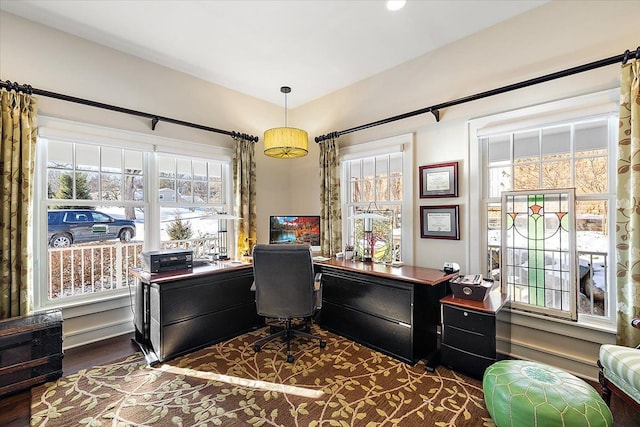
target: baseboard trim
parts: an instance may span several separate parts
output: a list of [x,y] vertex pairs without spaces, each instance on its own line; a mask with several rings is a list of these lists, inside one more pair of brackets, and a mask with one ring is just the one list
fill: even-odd
[[[499,343],[497,352],[507,358],[529,360],[547,364],[564,370],[583,379],[597,382],[598,373],[598,369],[595,361],[586,358],[565,353],[560,353],[552,352],[543,347],[531,344],[520,340],[507,339],[498,336],[497,341]],[[510,351],[500,351],[500,343],[503,343]]]
[[64,334],[63,349],[69,349],[89,344],[122,335],[128,334],[134,331],[134,327],[130,318],[124,321],[113,322],[106,324],[102,324],[96,327],[79,330]]

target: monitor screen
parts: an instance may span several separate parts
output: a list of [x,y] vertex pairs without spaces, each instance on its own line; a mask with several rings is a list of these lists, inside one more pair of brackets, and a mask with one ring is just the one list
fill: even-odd
[[284,216],[270,216],[270,222],[269,243],[274,244],[290,244],[295,243],[308,244],[312,246],[314,250],[320,250],[320,216],[303,215],[291,216]]

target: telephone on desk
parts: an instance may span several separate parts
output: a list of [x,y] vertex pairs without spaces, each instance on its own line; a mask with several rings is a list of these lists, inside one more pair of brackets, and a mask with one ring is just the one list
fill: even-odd
[[443,272],[444,270],[445,274],[450,274],[454,273],[459,272],[460,268],[459,264],[451,262],[445,262],[443,268]]

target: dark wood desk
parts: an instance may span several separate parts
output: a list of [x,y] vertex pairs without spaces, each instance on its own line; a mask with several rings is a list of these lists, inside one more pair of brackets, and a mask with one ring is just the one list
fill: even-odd
[[[437,329],[440,322],[439,300],[449,292],[448,280],[456,275],[447,275],[440,270],[410,266],[394,267],[377,264],[334,259],[315,263],[317,270],[323,273],[323,303],[320,319],[320,326],[412,364],[426,357],[429,370],[437,365],[438,343]],[[133,275],[137,278],[135,308],[136,339],[150,364],[156,363],[235,336],[264,324],[263,320],[256,313],[254,293],[250,290],[253,279],[252,265],[236,265],[227,260],[203,267],[196,267],[191,271],[175,272],[151,275],[136,269]]]
[[448,275],[439,270],[412,266],[393,267],[380,264],[366,263],[341,259],[333,259],[329,261],[316,263],[316,267],[322,271],[322,288],[323,302],[320,321],[322,327],[411,364],[426,358],[426,368],[431,371],[439,364],[439,344],[438,329],[440,322],[440,299],[451,292],[447,282],[457,274]]
[[231,261],[216,261],[207,266],[196,267],[192,269],[158,274],[151,274],[135,269],[132,274],[137,278],[134,309],[135,339],[143,352],[149,364],[154,364],[174,357],[233,337],[253,329],[261,324],[255,308],[255,294],[250,289],[253,282],[253,270],[251,264],[239,265]]

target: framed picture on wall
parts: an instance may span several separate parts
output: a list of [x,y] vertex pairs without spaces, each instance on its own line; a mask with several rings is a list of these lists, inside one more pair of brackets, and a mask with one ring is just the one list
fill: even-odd
[[460,240],[459,227],[459,205],[445,205],[443,206],[420,206],[420,215],[421,237],[425,238]]
[[458,180],[457,176],[458,166],[458,162],[443,163],[421,166],[419,167],[420,185],[420,198],[453,197],[458,197]]

